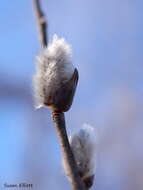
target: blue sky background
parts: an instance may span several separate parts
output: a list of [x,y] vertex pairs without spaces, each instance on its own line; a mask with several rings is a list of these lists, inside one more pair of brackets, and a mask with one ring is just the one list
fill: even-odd
[[[140,0],[91,0],[53,1],[42,0],[43,8],[47,16],[49,25],[49,35],[50,40],[55,32],[61,37],[64,37],[71,45],[73,49],[73,61],[79,70],[80,78],[76,94],[72,108],[66,115],[68,130],[69,134],[81,127],[83,123],[88,123],[94,126],[97,134],[97,166],[95,183],[92,189],[105,190],[111,189],[122,190],[143,190],[142,176],[143,167],[142,163],[143,155],[142,145],[143,141],[142,115],[143,111],[143,61],[143,24],[142,20],[143,16],[143,2]],[[40,48],[35,17],[31,0],[16,0],[10,1],[6,0],[1,2],[0,11],[0,106],[0,189],[4,189],[3,183],[33,183],[34,190],[59,189],[68,189],[69,185],[64,175],[61,165],[61,155],[55,132],[51,122],[50,114],[49,110],[43,109],[36,111],[34,109],[32,87],[32,76],[35,71],[35,57],[38,53]]]

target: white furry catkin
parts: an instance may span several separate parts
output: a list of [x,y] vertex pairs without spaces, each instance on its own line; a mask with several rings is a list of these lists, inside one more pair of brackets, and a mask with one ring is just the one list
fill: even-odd
[[57,93],[57,89],[59,89],[61,84],[63,84],[67,82],[72,76],[75,70],[75,68],[72,63],[71,58],[71,49],[69,45],[67,44],[63,38],[58,38],[57,35],[54,35],[53,40],[41,53],[37,58],[37,71],[34,77],[34,84],[35,94],[36,104],[36,108],[41,108],[39,107],[47,106],[45,102],[47,97],[49,98],[52,95]]
[[[85,184],[88,188],[92,186],[95,172],[95,133],[94,128],[89,125],[85,124],[84,124],[82,128],[76,133],[72,136],[70,138],[70,142],[71,148],[73,152],[77,165],[79,173],[82,179],[85,183]],[[63,159],[63,166],[66,174],[68,177],[68,168]]]

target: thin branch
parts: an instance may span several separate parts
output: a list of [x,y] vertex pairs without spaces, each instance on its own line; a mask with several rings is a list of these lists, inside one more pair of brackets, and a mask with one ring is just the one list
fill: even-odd
[[56,127],[57,134],[59,138],[63,158],[69,168],[68,167],[69,174],[69,178],[70,178],[73,190],[87,190],[84,185],[79,175],[76,163],[70,146],[66,130],[65,118],[64,113],[53,113],[53,120],[55,123],[55,129]]
[[[55,113],[54,111],[53,116],[53,120],[55,124],[56,131],[59,138],[61,148],[63,157],[69,169],[69,175],[73,190],[87,190],[79,175],[77,167],[69,142],[66,130],[65,120],[64,113]],[[33,0],[34,7],[36,15],[37,23],[38,23],[39,33],[41,45],[42,47],[46,47],[48,42],[47,37],[46,24],[47,26],[46,20],[44,14],[41,9],[40,2],[40,0]]]
[[42,48],[43,47],[46,47],[48,43],[47,28],[47,24],[44,13],[43,12],[40,5],[40,1],[38,0],[33,0],[34,10],[35,10],[36,18],[38,24],[39,34],[39,39],[41,43]]

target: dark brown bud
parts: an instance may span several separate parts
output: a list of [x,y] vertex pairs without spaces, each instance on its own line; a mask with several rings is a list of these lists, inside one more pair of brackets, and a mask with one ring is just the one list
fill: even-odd
[[66,82],[61,82],[56,91],[50,93],[48,97],[46,97],[44,104],[48,106],[52,111],[61,112],[65,112],[69,110],[72,104],[76,88],[78,81],[78,71],[76,68],[70,80]]
[[93,184],[94,179],[94,175],[91,176],[83,178],[83,181],[87,189],[88,188],[89,190],[89,187],[90,189]]

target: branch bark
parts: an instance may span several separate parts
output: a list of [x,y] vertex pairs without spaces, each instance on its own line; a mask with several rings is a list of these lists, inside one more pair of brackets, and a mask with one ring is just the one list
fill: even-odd
[[76,163],[70,146],[66,130],[65,118],[64,113],[53,113],[53,120],[55,124],[55,126],[59,140],[62,152],[63,159],[64,159],[68,167],[69,172],[69,176],[72,186],[73,190],[86,190],[85,186],[82,181],[79,175]]
[[45,16],[42,10],[40,5],[40,1],[38,0],[33,0],[33,2],[35,13],[38,26],[39,34],[39,39],[41,43],[41,45],[43,48],[47,46],[48,42],[47,29],[47,24]]

